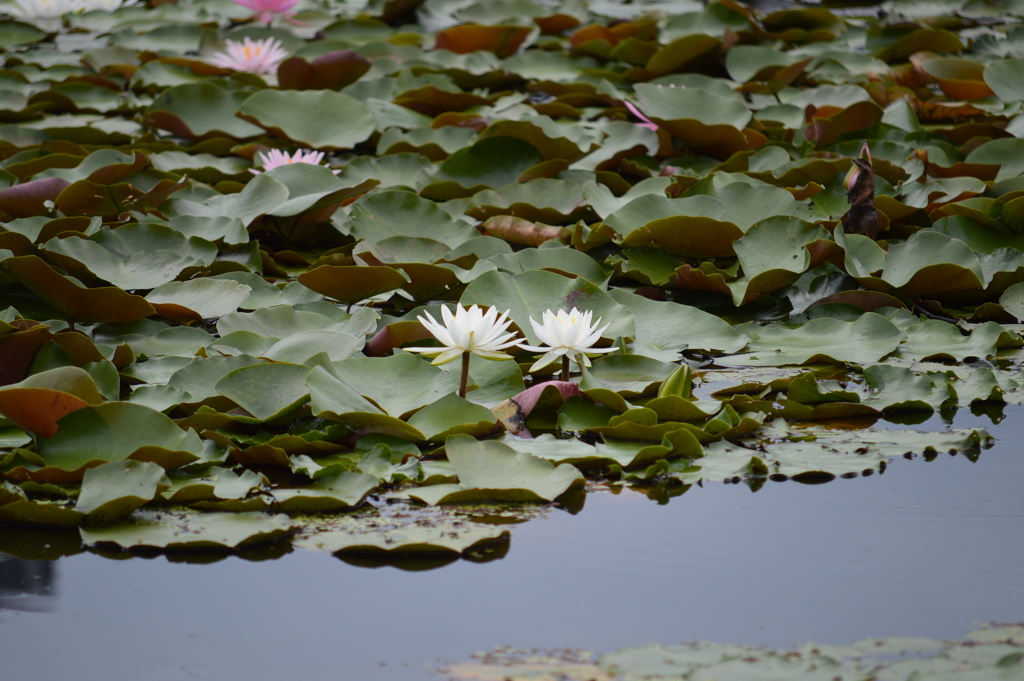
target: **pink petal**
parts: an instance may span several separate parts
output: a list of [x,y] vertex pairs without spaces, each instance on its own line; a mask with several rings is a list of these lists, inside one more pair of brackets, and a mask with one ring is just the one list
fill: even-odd
[[657,131],[658,127],[655,123],[646,117],[637,107],[627,100],[624,100],[624,104],[629,111],[644,122],[636,124],[638,126],[647,128],[653,131]]

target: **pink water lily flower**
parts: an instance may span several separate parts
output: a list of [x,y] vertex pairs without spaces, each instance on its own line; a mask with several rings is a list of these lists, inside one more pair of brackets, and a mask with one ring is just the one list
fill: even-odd
[[[291,157],[289,154],[278,149],[272,149],[267,152],[258,152],[257,157],[265,171],[269,171],[280,166],[289,164],[302,163],[317,165],[327,165],[321,163],[324,157],[324,152],[309,150],[297,150]],[[250,168],[250,172],[258,175],[261,171]],[[339,173],[341,169],[331,171],[335,174]]]
[[275,15],[286,16],[292,14],[289,10],[297,4],[299,0],[234,0],[236,3],[251,9],[256,13],[255,16],[258,21],[262,23],[271,23]]
[[242,42],[231,40],[226,41],[225,52],[214,55],[210,60],[214,65],[238,71],[260,74],[266,74],[275,72],[280,63],[289,56],[288,51],[284,49],[282,43],[274,38],[270,38],[254,41],[246,36]]

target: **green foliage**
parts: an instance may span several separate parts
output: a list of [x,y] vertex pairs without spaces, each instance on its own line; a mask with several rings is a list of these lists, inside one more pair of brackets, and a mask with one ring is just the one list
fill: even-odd
[[[639,486],[743,479],[754,489],[768,476],[809,481],[878,471],[897,455],[953,450],[975,458],[988,438],[983,431],[931,434],[825,429],[807,423],[920,415],[1024,400],[1018,375],[1024,305],[1024,88],[1015,19],[991,18],[982,37],[968,30],[968,8],[931,8],[957,17],[842,18],[822,7],[764,13],[732,3],[660,3],[656,22],[642,3],[566,4],[520,1],[434,4],[414,28],[409,3],[335,3],[302,13],[308,27],[233,25],[232,3],[197,3],[75,15],[43,25],[0,21],[5,64],[0,88],[0,521],[82,527],[84,542],[129,548],[238,550],[301,530],[297,546],[390,560],[396,552],[475,556],[507,549],[508,533],[427,504],[578,502],[585,473]],[[535,346],[542,342],[534,326],[548,309],[592,312],[605,353],[568,382],[529,372],[537,354],[511,347],[509,363],[470,358],[466,397],[458,397],[460,361],[438,367],[405,349],[437,343],[417,318],[455,303],[507,310],[516,336]],[[272,73],[253,74],[212,65],[216,45],[242,36],[279,38],[291,56]],[[847,177],[870,153],[878,238],[840,221],[849,209]],[[388,512],[365,508],[370,497],[422,512],[375,533],[365,527]],[[267,163],[269,153],[325,152],[319,163]]]

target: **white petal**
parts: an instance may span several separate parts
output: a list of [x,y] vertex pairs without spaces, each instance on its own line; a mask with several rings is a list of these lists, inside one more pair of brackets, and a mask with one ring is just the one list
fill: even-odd
[[548,352],[539,359],[530,367],[529,372],[534,372],[547,366],[558,359],[559,355],[553,352]]
[[505,353],[485,351],[478,350],[472,353],[484,359],[499,361],[510,360],[514,357]]
[[465,352],[459,348],[452,348],[446,350],[430,363],[436,366],[445,364],[460,358]]

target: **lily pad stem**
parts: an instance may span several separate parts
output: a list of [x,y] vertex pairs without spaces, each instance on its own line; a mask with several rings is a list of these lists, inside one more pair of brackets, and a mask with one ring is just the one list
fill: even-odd
[[469,374],[470,358],[470,353],[465,351],[462,355],[462,366],[459,393],[460,397],[465,398],[466,394]]
[[569,381],[570,373],[570,359],[568,355],[562,355],[562,364],[560,380],[564,382]]

